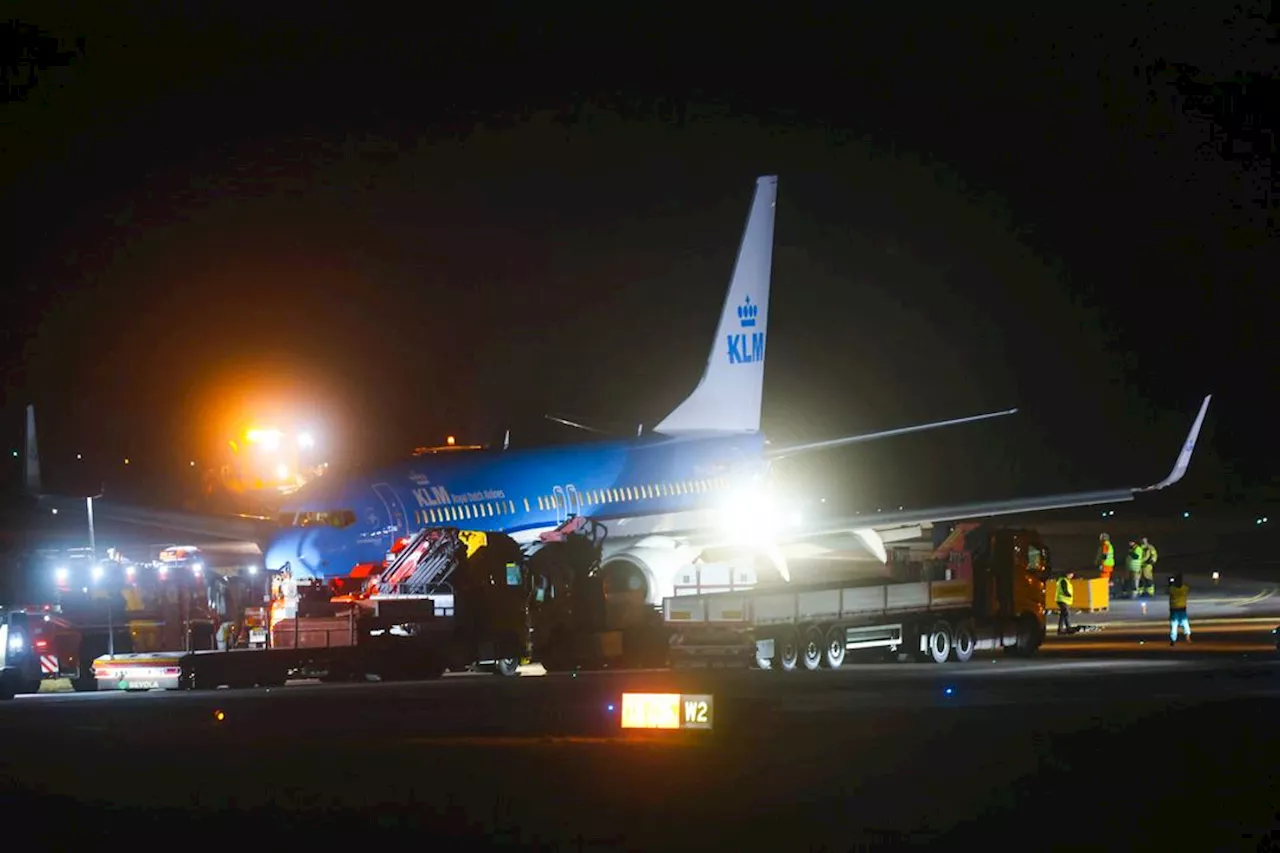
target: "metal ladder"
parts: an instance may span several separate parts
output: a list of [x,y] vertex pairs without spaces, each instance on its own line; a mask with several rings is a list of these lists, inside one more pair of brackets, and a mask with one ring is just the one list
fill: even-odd
[[456,528],[423,528],[397,556],[395,560],[381,575],[378,585],[381,592],[405,595],[425,595],[438,590],[449,578],[456,567],[461,563],[466,547],[459,537]]

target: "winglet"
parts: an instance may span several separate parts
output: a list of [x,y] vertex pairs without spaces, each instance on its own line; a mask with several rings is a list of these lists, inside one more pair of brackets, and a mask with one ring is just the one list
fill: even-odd
[[1165,479],[1158,483],[1135,491],[1142,492],[1161,490],[1176,483],[1182,479],[1188,469],[1210,402],[1212,395],[1206,395],[1199,412],[1192,426],[1170,473]]
[[27,409],[24,463],[24,483],[26,491],[33,496],[38,497],[42,491],[42,484],[36,434],[34,406],[29,404]]

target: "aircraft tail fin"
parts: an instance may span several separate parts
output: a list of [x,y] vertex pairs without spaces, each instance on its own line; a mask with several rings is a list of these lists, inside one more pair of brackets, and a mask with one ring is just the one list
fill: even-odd
[[28,405],[26,412],[25,446],[24,465],[24,484],[26,492],[32,496],[38,497],[42,491],[42,485],[35,424],[34,405]]
[[710,355],[702,378],[690,396],[655,427],[655,432],[668,435],[708,433],[752,433],[760,430],[765,353],[772,260],[777,176],[765,176],[757,179],[754,197]]

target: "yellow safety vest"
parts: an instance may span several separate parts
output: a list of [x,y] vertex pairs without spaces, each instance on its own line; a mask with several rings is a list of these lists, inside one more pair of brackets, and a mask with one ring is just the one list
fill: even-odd
[[1056,602],[1061,604],[1072,605],[1074,596],[1072,583],[1068,578],[1062,577],[1058,579],[1056,598]]
[[1114,567],[1115,560],[1114,555],[1114,549],[1110,541],[1103,541],[1100,546],[1099,559],[1101,565],[1107,567]]
[[1127,559],[1127,567],[1130,572],[1140,572],[1142,564],[1143,551],[1140,545],[1135,544],[1128,554]]
[[1189,586],[1185,585],[1179,586],[1171,586],[1169,592],[1169,604],[1170,610],[1185,610],[1187,606],[1189,590]]

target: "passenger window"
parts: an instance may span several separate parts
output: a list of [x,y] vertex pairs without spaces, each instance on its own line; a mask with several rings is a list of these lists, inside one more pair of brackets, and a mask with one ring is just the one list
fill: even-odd
[[524,510],[527,513],[531,512],[529,500],[526,496],[523,500]]

